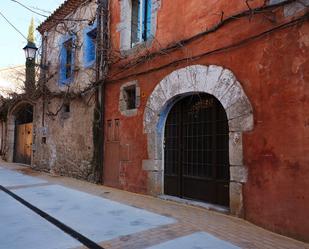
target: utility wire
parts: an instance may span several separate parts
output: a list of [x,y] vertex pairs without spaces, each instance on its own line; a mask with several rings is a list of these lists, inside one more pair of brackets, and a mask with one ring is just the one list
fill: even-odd
[[25,35],[24,37],[24,34],[20,31],[18,30],[16,26],[15,26],[3,15],[1,11],[0,10],[0,14],[10,26],[14,28],[26,41],[27,39]]
[[41,16],[46,18],[49,16],[40,13],[36,11],[35,11],[32,9],[23,4],[18,1],[14,0],[9,0],[16,3],[25,8],[33,13]]
[[[27,6],[16,0],[9,0],[11,1],[18,4],[24,8],[35,14],[36,14],[45,18],[49,18],[50,16],[45,15],[38,12]],[[67,21],[84,22],[89,22],[92,20],[86,19],[77,19],[67,18],[61,19],[57,18],[53,18],[54,20],[59,21]]]

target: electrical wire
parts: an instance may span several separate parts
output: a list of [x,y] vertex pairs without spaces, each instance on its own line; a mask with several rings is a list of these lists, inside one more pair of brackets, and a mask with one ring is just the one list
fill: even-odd
[[14,0],[9,0],[16,3],[28,10],[35,14],[39,15],[46,18],[49,16],[40,13],[36,11],[35,11],[32,9],[23,4],[18,1]]
[[[16,0],[9,0],[11,1],[18,4],[29,11],[33,13],[43,17],[45,18],[49,18],[50,16],[45,15],[36,11],[29,7]],[[92,20],[86,19],[77,19],[67,18],[61,19],[57,18],[53,18],[54,20],[59,21],[66,21],[83,22],[88,22]]]
[[0,10],[0,14],[10,26],[14,28],[16,32],[17,31],[26,41],[27,39],[27,38],[22,32],[18,30],[18,28],[11,23],[3,14]]

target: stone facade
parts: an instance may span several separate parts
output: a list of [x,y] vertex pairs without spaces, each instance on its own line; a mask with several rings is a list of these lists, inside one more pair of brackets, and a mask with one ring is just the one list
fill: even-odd
[[[55,174],[65,175],[92,181],[93,179],[93,148],[94,144],[93,137],[94,111],[95,102],[94,91],[84,92],[82,97],[70,99],[62,98],[52,98],[45,100],[44,107],[42,98],[36,103],[37,115],[35,119],[37,123],[34,142],[35,149],[33,153],[33,160],[32,167],[47,170]],[[97,3],[86,1],[79,5],[74,11],[66,16],[67,19],[78,20],[84,19],[90,21],[68,21],[64,23],[60,23],[49,29],[45,34],[46,41],[45,61],[48,67],[46,74],[46,78],[50,79],[46,85],[51,92],[58,93],[78,94],[95,81],[94,62],[91,66],[86,66],[84,61],[85,45],[85,31],[95,24],[96,14]],[[74,46],[73,50],[74,56],[72,81],[67,84],[62,84],[60,78],[60,56],[62,43],[69,34],[74,36]],[[69,112],[64,109],[64,104],[69,104]],[[44,126],[42,126],[42,120],[44,117]]]
[[[33,137],[31,167],[58,175],[65,175],[92,181],[94,180],[94,164],[93,166],[94,147],[93,126],[98,121],[94,119],[95,97],[95,90],[83,91],[95,81],[95,61],[90,65],[85,63],[85,45],[85,31],[95,26],[97,4],[92,1],[80,1],[83,3],[75,2],[75,8],[72,8],[72,2],[69,7],[67,2],[50,17],[39,29],[42,34],[42,63],[45,65],[41,71],[41,77],[45,77],[47,80],[40,79],[48,90],[46,95],[32,101],[20,101],[9,109],[7,125],[6,160],[13,161],[14,152],[15,110],[22,108],[25,103],[30,103],[33,107]],[[72,76],[69,82],[63,83],[61,81],[60,69],[61,65],[61,51],[64,40],[69,36],[74,37],[73,52]],[[60,16],[64,9],[67,11],[66,16]],[[59,18],[71,20],[71,21],[60,22]]]

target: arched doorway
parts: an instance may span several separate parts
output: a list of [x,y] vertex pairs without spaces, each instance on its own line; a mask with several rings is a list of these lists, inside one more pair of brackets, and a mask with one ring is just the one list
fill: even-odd
[[182,98],[172,106],[166,120],[164,136],[164,194],[171,195],[191,199],[198,200],[225,206],[229,206],[229,184],[230,180],[229,165],[229,148],[228,150],[229,137],[228,120],[224,109],[221,104],[214,96],[204,93],[199,93]]
[[26,104],[19,108],[14,112],[15,119],[14,140],[14,147],[13,162],[31,165],[31,158],[33,134],[33,106],[29,104]]
[[145,109],[143,122],[144,128],[144,132],[147,136],[147,145],[148,155],[147,159],[143,160],[143,169],[147,172],[148,176],[147,189],[149,194],[156,195],[160,195],[165,194],[164,185],[164,177],[165,173],[164,162],[164,142],[165,124],[171,109],[183,96],[190,96],[199,93],[204,93],[215,97],[220,103],[224,109],[228,120],[228,130],[229,172],[230,176],[229,187],[229,208],[231,213],[239,216],[243,216],[243,185],[246,184],[248,172],[243,160],[243,145],[242,134],[253,129],[254,124],[253,119],[253,111],[250,102],[243,89],[241,84],[236,78],[232,71],[216,65],[192,65],[184,68],[178,69],[165,76],[156,86],[147,101]]

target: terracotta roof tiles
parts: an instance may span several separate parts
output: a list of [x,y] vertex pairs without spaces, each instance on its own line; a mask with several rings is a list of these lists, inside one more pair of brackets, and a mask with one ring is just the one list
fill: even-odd
[[86,0],[66,0],[42,23],[37,27],[37,30],[42,34],[46,31],[50,30],[51,28],[64,19],[71,13],[79,7],[82,3],[86,2]]

